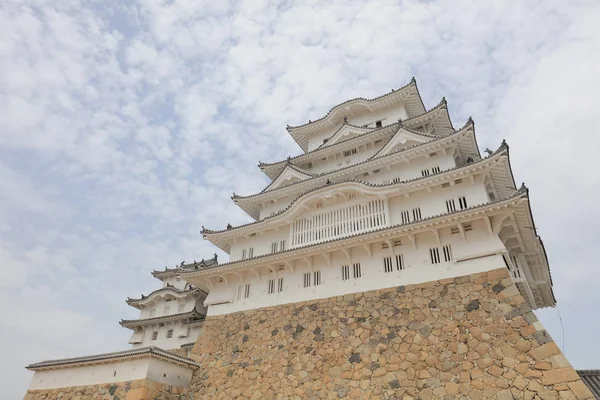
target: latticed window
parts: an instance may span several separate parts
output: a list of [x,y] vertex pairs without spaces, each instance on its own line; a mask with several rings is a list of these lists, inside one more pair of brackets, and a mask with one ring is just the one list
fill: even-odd
[[437,247],[435,248],[430,248],[430,256],[432,264],[437,264],[441,262],[440,259],[439,249]]
[[313,282],[315,286],[317,286],[321,284],[321,271],[319,270],[313,272]]
[[250,284],[246,284],[245,286],[244,293],[244,298],[249,298],[250,296]]
[[434,167],[432,169],[432,173],[440,173],[441,170],[439,166]]
[[396,265],[396,269],[399,270],[403,270],[405,269],[404,264],[404,259],[402,254],[399,254],[395,256]]
[[342,280],[349,280],[350,278],[350,272],[349,265],[344,265],[341,267],[342,273]]
[[354,278],[356,279],[360,278],[362,276],[361,269],[361,264],[359,263],[355,263],[353,264],[353,268]]
[[384,271],[385,273],[389,273],[393,271],[392,257],[384,257],[383,261],[384,267]]
[[446,200],[446,204],[447,212],[452,212],[456,211],[456,207],[454,199],[449,199],[451,200]]
[[467,204],[466,197],[462,196],[463,197],[459,197],[459,205],[461,210],[466,209],[468,207]]
[[417,221],[422,219],[422,216],[420,207],[419,207],[412,209],[413,217],[413,221]]
[[305,273],[304,272],[303,278],[304,276],[303,282],[303,286],[306,288],[311,286],[311,273],[309,272]]
[[447,262],[452,260],[452,254],[450,245],[447,245],[443,246],[444,261],[446,261]]
[[272,294],[275,293],[275,281],[276,280],[272,279],[268,281],[268,294]]
[[173,336],[173,329],[171,329],[167,331],[167,338],[172,338]]
[[157,340],[158,336],[158,332],[156,331],[152,333],[152,340]]

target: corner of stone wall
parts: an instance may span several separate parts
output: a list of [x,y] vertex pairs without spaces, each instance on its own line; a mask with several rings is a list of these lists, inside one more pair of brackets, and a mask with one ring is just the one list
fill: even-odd
[[495,398],[499,399],[588,400],[593,396],[527,305],[504,267],[489,272],[387,289],[206,318],[203,331],[191,353],[202,366],[195,372],[190,385],[190,393],[196,399],[236,398],[267,399],[286,397],[325,399],[342,398],[378,399],[413,398],[428,400],[433,398],[460,397],[472,399]]

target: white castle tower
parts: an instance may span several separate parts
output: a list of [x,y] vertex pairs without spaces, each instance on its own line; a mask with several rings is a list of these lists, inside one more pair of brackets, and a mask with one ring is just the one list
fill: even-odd
[[218,265],[216,253],[212,259],[187,264],[183,262],[175,268],[166,268],[162,271],[153,271],[152,275],[164,284],[161,288],[139,298],[127,298],[127,304],[140,310],[139,318],[134,320],[121,320],[120,325],[134,331],[129,341],[133,348],[153,346],[167,350],[175,350],[183,347],[183,356],[192,347],[200,333],[206,312],[206,308],[203,304],[207,293],[182,279],[180,274],[185,272],[208,268]]
[[321,119],[286,129],[305,153],[279,162],[259,164],[260,169],[273,181],[261,192],[245,196],[234,195],[232,200],[256,221],[251,223],[222,230],[202,229],[204,237],[230,255],[230,262],[182,273],[185,280],[210,292],[204,303],[208,308],[208,315],[226,314],[239,311],[466,275],[502,267],[508,268],[522,295],[533,309],[555,305],[547,260],[542,241],[536,234],[526,187],[516,187],[510,166],[508,146],[503,142],[498,149],[482,157],[478,149],[472,119],[457,131],[451,123],[445,99],[432,109],[426,111],[413,78],[407,86],[371,100],[357,98],[335,106]]

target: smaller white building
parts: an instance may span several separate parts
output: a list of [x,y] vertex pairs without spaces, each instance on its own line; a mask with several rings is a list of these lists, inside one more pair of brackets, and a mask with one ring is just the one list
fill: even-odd
[[139,348],[149,346],[155,346],[167,350],[175,350],[183,347],[183,355],[192,347],[201,332],[206,310],[204,303],[207,293],[202,290],[183,280],[179,275],[183,272],[195,271],[218,265],[216,253],[212,259],[187,264],[183,263],[175,268],[167,268],[163,271],[152,271],[153,276],[162,281],[163,286],[147,295],[143,295],[139,298],[127,298],[127,304],[140,310],[139,318],[132,320],[123,320],[119,323],[124,327],[131,329],[133,333],[129,341],[133,348]]
[[184,388],[188,386],[194,370],[200,366],[192,360],[155,347],[142,348],[110,353],[58,360],[49,360],[29,365],[25,368],[35,371],[29,390],[39,390],[105,384],[148,379],[161,384]]

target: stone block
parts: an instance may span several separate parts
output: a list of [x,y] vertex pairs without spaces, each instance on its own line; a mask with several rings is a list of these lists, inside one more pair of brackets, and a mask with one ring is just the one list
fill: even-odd
[[565,367],[567,368],[562,368],[545,371],[543,372],[542,381],[543,385],[552,385],[580,380],[578,375],[573,368],[569,367]]
[[530,351],[529,354],[534,360],[539,361],[544,360],[558,354],[561,354],[561,352],[557,345],[553,342],[550,342],[535,348]]
[[571,389],[578,400],[591,399],[594,397],[592,393],[582,380],[579,379],[579,380],[571,382],[568,383],[568,387]]

